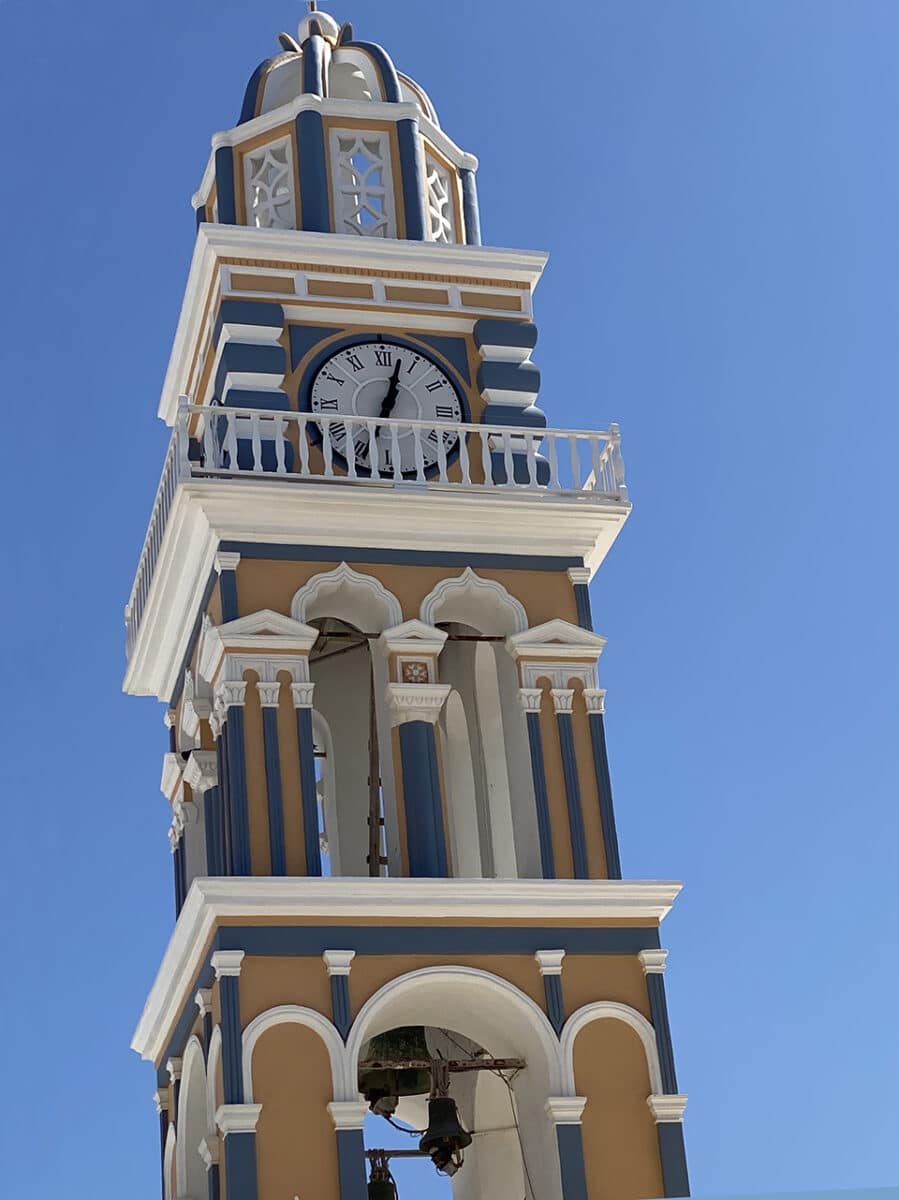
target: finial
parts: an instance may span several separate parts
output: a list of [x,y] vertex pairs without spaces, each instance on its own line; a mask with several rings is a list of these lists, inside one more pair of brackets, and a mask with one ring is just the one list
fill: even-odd
[[323,11],[319,8],[317,0],[307,0],[307,13],[300,22],[297,40],[300,46],[311,36],[322,36],[332,44],[336,43],[339,31],[338,23],[330,14]]

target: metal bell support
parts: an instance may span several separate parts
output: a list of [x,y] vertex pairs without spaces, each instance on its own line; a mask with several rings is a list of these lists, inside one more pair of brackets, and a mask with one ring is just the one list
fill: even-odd
[[371,1160],[371,1174],[367,1189],[368,1200],[398,1200],[397,1189],[389,1168],[389,1160],[386,1154],[382,1156],[380,1154]]

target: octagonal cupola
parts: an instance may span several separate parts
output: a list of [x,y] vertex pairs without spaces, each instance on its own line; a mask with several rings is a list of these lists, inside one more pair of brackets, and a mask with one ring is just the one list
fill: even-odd
[[313,10],[299,24],[297,36],[279,34],[280,52],[264,60],[249,78],[236,126],[213,136],[210,160],[194,202],[198,223],[234,224],[252,227],[437,242],[480,244],[480,236],[475,175],[478,160],[461,150],[441,129],[431,99],[418,83],[398,70],[384,47],[355,37],[351,24],[339,25],[330,14]]

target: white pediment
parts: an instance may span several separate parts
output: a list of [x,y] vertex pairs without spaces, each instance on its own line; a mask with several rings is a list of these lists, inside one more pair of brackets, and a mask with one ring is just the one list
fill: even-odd
[[607,639],[570,622],[557,618],[512,635],[506,639],[506,646],[515,658],[551,658],[562,659],[599,657],[604,647]]
[[417,619],[411,619],[383,631],[379,640],[387,652],[400,654],[414,652],[437,655],[447,640],[447,633]]
[[217,626],[207,623],[204,628],[199,655],[199,673],[207,680],[212,681],[217,673],[222,657],[230,650],[235,648],[262,655],[273,653],[309,654],[319,635],[319,630],[295,619],[269,609],[264,609]]

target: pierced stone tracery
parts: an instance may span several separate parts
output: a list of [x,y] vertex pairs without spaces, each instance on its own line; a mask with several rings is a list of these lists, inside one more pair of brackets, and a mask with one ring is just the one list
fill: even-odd
[[332,132],[332,155],[335,166],[335,189],[338,232],[365,236],[388,237],[396,236],[390,180],[389,147],[387,134],[376,132],[357,133],[353,131],[337,130]]
[[449,173],[433,159],[428,158],[427,197],[430,237],[435,242],[453,243],[457,241],[451,190],[452,185]]
[[296,213],[294,200],[292,156],[289,139],[285,138],[248,153],[244,160],[245,192],[248,224],[260,228],[292,229],[296,227]]

